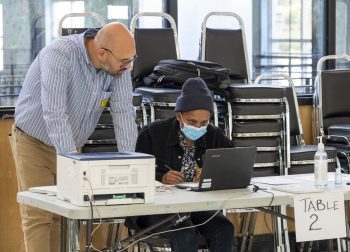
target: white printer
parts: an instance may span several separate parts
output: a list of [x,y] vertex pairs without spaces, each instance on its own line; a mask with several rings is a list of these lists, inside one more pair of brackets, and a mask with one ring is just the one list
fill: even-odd
[[155,181],[155,160],[154,156],[142,153],[128,152],[118,152],[114,153],[91,153],[73,154],[57,155],[57,197],[78,206],[89,206],[92,199],[96,205],[128,204],[141,203],[150,203],[154,202]]

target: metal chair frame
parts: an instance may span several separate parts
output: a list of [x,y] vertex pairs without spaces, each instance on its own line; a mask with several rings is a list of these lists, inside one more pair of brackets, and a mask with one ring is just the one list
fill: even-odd
[[[86,12],[82,13],[70,13],[65,15],[60,19],[58,29],[58,35],[61,36],[62,36],[63,23],[66,19],[74,17],[91,17],[101,24],[101,26],[105,25],[105,21],[99,14],[91,12]],[[75,28],[71,28],[72,30]]]
[[136,14],[132,19],[130,25],[130,29],[132,34],[134,35],[138,19],[141,17],[147,17],[145,16],[152,17],[161,17],[168,21],[170,24],[173,31],[174,35],[176,50],[177,58],[180,58],[180,53],[178,39],[176,22],[175,21],[172,17],[172,16],[166,13],[160,12],[143,12]]
[[[279,161],[272,163],[255,163],[253,168],[270,167],[280,166],[280,174],[283,175],[288,162],[288,147],[290,142],[289,137],[289,105],[286,97],[275,99],[243,99],[239,98],[233,99],[232,103],[262,103],[283,104],[284,109],[284,113],[280,114],[258,115],[235,115],[231,116],[232,120],[253,120],[282,119],[282,130],[278,132],[232,133],[233,137],[281,137],[281,145],[274,147],[257,147],[258,151],[278,151],[279,155]],[[252,248],[254,227],[256,223],[256,211],[252,212],[249,210],[243,213],[240,230],[240,235],[242,239],[241,247],[240,252],[251,251]],[[274,244],[282,251],[289,251],[289,243],[288,230],[286,230],[286,221],[276,217],[272,217],[272,224],[275,235],[274,236]],[[284,209],[278,209],[274,209],[279,212],[284,211]]]
[[[331,55],[325,56],[320,59],[317,64],[317,75],[315,83],[316,83],[316,93],[314,97],[315,111],[317,136],[325,136],[324,129],[323,121],[322,102],[322,80],[321,76],[323,68],[325,62],[329,60],[336,60],[340,59],[343,60],[350,61],[350,56],[348,55],[343,54],[341,55]],[[349,140],[345,139],[342,139],[348,143],[349,143]],[[334,136],[335,137],[343,138],[343,136]],[[332,136],[328,136],[328,137],[332,137]]]
[[222,16],[231,17],[235,18],[238,22],[241,30],[242,30],[242,35],[244,50],[245,59],[247,75],[247,81],[249,84],[251,80],[250,73],[249,62],[248,57],[246,40],[245,35],[244,23],[242,18],[237,14],[232,12],[211,12],[206,15],[202,24],[202,30],[201,51],[201,60],[206,60],[205,50],[206,46],[206,31],[208,19],[213,16]]
[[[231,120],[255,120],[259,119],[263,120],[268,119],[282,119],[283,131],[281,132],[276,132],[238,133],[233,133],[233,137],[281,137],[282,142],[282,146],[274,147],[259,147],[257,151],[274,151],[278,150],[280,155],[279,163],[258,163],[254,164],[254,168],[263,167],[280,166],[280,173],[282,176],[285,172],[285,167],[287,167],[290,162],[288,156],[290,139],[289,138],[289,105],[287,100],[285,97],[280,99],[242,99],[238,98],[233,100],[234,103],[280,103],[284,104],[285,112],[284,114],[272,115],[243,115],[233,116]],[[283,158],[280,157],[283,155]]]
[[[149,105],[150,115],[149,113],[150,123],[156,121],[155,111],[155,107],[162,107],[171,108],[175,108],[176,104],[176,103],[159,102],[155,102],[149,99],[145,98],[144,97],[145,104]],[[218,126],[218,118],[219,118],[217,106],[215,102],[213,102],[214,111],[213,116],[214,124],[217,128]],[[147,112],[147,109],[146,110]]]
[[[304,136],[300,117],[299,106],[297,100],[297,98],[295,86],[293,80],[288,75],[284,74],[262,74],[255,79],[254,84],[259,84],[261,80],[269,80],[273,79],[280,78],[284,79],[288,81],[288,86],[291,87],[293,95],[294,100],[294,104],[291,104],[291,106],[295,106],[296,113],[298,125],[299,126],[298,128],[299,134],[295,136],[296,138],[297,145],[301,146],[305,146]],[[288,175],[288,168],[290,168],[290,165],[310,165],[314,164],[314,160],[301,160],[303,161],[289,161],[289,166],[286,167],[285,171],[285,175]],[[336,163],[336,167],[340,167],[339,159],[337,157],[334,159],[328,159],[327,162],[330,163]],[[303,251],[303,248],[305,245],[303,241],[300,251]],[[311,250],[313,242],[310,242],[309,247],[310,251]],[[288,233],[288,229],[286,223],[283,227],[287,229],[286,230]],[[290,148],[287,149],[289,149],[288,153],[289,159],[290,160]],[[338,240],[338,246],[340,243],[339,238]],[[280,86],[282,85],[278,85],[276,86]],[[275,85],[277,84],[272,84]]]
[[[135,34],[135,31],[137,24],[138,19],[142,17],[160,17],[168,21],[170,24],[173,31],[175,43],[177,58],[180,58],[180,53],[178,39],[176,23],[174,19],[169,14],[161,12],[143,12],[136,14],[132,19],[130,25],[130,29],[133,35]],[[159,106],[160,107],[175,107],[175,103],[159,102],[154,102],[149,99],[145,98],[142,100],[144,101],[142,105],[143,106],[144,124],[145,125],[156,120],[155,115],[155,107]],[[149,107],[150,113],[147,113],[147,110],[145,105],[146,103]],[[147,119],[149,116],[149,120]]]

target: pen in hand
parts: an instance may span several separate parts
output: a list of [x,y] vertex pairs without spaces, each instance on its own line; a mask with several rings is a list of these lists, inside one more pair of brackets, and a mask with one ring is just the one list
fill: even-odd
[[163,165],[170,171],[170,170],[174,170],[170,168],[171,167],[166,164]]
[[183,176],[181,172],[174,170],[168,165],[164,163],[164,167],[169,171],[165,173],[162,179],[162,182],[166,184],[174,184],[181,183],[183,180]]

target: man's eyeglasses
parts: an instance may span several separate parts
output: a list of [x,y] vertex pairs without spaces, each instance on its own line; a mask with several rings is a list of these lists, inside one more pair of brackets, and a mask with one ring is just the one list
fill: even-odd
[[137,57],[137,55],[135,55],[131,58],[126,60],[119,60],[112,51],[106,48],[101,48],[110,53],[111,53],[116,60],[121,63],[120,65],[120,69],[125,70],[127,65],[133,62]]

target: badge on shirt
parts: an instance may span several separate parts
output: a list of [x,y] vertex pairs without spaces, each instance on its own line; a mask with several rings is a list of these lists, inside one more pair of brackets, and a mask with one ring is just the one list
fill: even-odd
[[106,107],[107,104],[109,99],[108,98],[106,99],[102,99],[100,104],[100,108],[102,108]]

